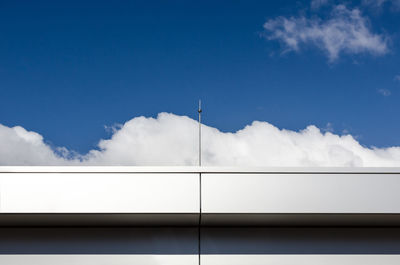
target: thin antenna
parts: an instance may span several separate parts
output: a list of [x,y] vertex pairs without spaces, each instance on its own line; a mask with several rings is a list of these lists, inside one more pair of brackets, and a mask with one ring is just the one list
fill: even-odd
[[[200,265],[201,263],[201,230],[202,218],[201,220],[202,212],[202,175],[200,171],[199,173],[199,209],[200,213],[199,217],[198,234],[198,264]],[[201,160],[202,156],[201,149],[201,115],[202,111],[201,106],[201,100],[199,100],[198,112],[199,134],[199,165],[201,168]]]
[[201,160],[202,156],[201,151],[201,115],[202,111],[201,106],[201,100],[199,100],[198,114],[199,116],[198,115],[199,131],[199,161],[198,159],[199,163],[199,166],[201,166]]

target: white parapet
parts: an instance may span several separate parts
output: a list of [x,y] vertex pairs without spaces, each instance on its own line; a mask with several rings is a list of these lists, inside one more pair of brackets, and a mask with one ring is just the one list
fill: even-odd
[[164,224],[178,225],[197,224],[199,212],[199,174],[179,172],[157,172],[115,171],[110,168],[87,168],[39,167],[21,168],[4,168],[0,174],[0,224],[37,224],[49,225],[53,223],[69,225],[73,224],[82,225],[157,225]]
[[152,225],[156,224],[197,225],[201,213],[203,225],[324,225],[359,224],[370,225],[377,224],[398,225],[400,220],[400,169],[396,168],[238,168],[176,167],[0,167],[0,223],[24,224],[24,220],[35,219],[36,225],[49,220],[88,225],[111,223],[123,225]]
[[7,213],[199,213],[199,203],[198,174],[190,173],[93,173],[5,173],[0,175],[0,213]]
[[299,224],[315,221],[313,225],[332,221],[332,224],[351,221],[371,221],[364,224],[372,224],[382,218],[398,222],[398,218],[393,218],[393,214],[400,214],[400,175],[394,174],[315,173],[279,174],[275,173],[239,174],[203,174],[202,212],[206,216],[203,221],[215,224],[244,222],[257,223],[281,224],[297,222]]

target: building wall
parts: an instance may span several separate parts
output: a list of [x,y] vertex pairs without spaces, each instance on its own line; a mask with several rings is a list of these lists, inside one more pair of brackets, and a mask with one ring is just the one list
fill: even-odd
[[244,169],[210,168],[129,168],[111,167],[97,168],[89,167],[79,168],[47,167],[39,168],[17,167],[0,167],[0,264],[13,265],[107,265],[198,265],[301,265],[400,264],[400,169],[395,168],[329,169]]

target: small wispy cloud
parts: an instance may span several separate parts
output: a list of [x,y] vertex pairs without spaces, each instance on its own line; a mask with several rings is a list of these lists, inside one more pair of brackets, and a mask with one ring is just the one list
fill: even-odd
[[378,89],[378,93],[380,93],[382,95],[386,97],[391,95],[391,91],[387,89]]
[[359,9],[349,9],[344,5],[338,5],[333,7],[331,14],[327,19],[315,18],[316,17],[308,18],[304,16],[294,17],[278,17],[267,21],[264,25],[264,37],[269,40],[276,40],[281,42],[284,46],[284,52],[293,51],[299,52],[303,46],[307,45],[316,47],[326,53],[330,62],[337,60],[341,54],[359,54],[366,53],[376,55],[383,55],[389,52],[388,43],[389,37],[372,32],[369,26],[369,21],[367,17],[364,17]]
[[310,5],[311,7],[311,9],[315,10],[321,8],[321,7],[329,4],[330,0],[312,0]]
[[390,4],[392,8],[396,9],[400,8],[400,0],[362,0],[362,2],[361,3],[366,6],[369,6],[373,8],[380,8],[384,6],[386,4]]
[[400,73],[398,76],[397,74],[394,78],[394,81],[396,81],[400,82]]
[[368,5],[378,7],[380,7],[387,2],[393,1],[391,0],[362,0],[362,4],[364,5]]
[[342,132],[343,135],[349,135],[350,133],[348,129],[343,129]]
[[325,127],[321,129],[321,130],[325,132],[329,132],[333,133],[334,132],[334,128],[332,123],[330,122],[328,122]]

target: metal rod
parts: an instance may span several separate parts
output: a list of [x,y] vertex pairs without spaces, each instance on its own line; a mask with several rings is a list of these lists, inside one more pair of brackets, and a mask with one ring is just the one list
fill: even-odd
[[[199,203],[199,210],[200,212],[199,217],[198,236],[198,264],[201,265],[201,228],[202,204],[202,186],[201,177],[202,175],[200,171],[199,176],[199,194],[200,198]],[[202,157],[201,148],[201,115],[202,111],[201,106],[201,100],[199,100],[198,114],[199,132],[199,157],[198,162],[199,160],[199,165],[200,167],[202,163],[201,159]]]
[[201,144],[201,115],[202,111],[201,106],[201,100],[199,100],[198,116],[199,130],[199,157],[198,162],[199,160],[199,166],[201,166],[202,162]]

